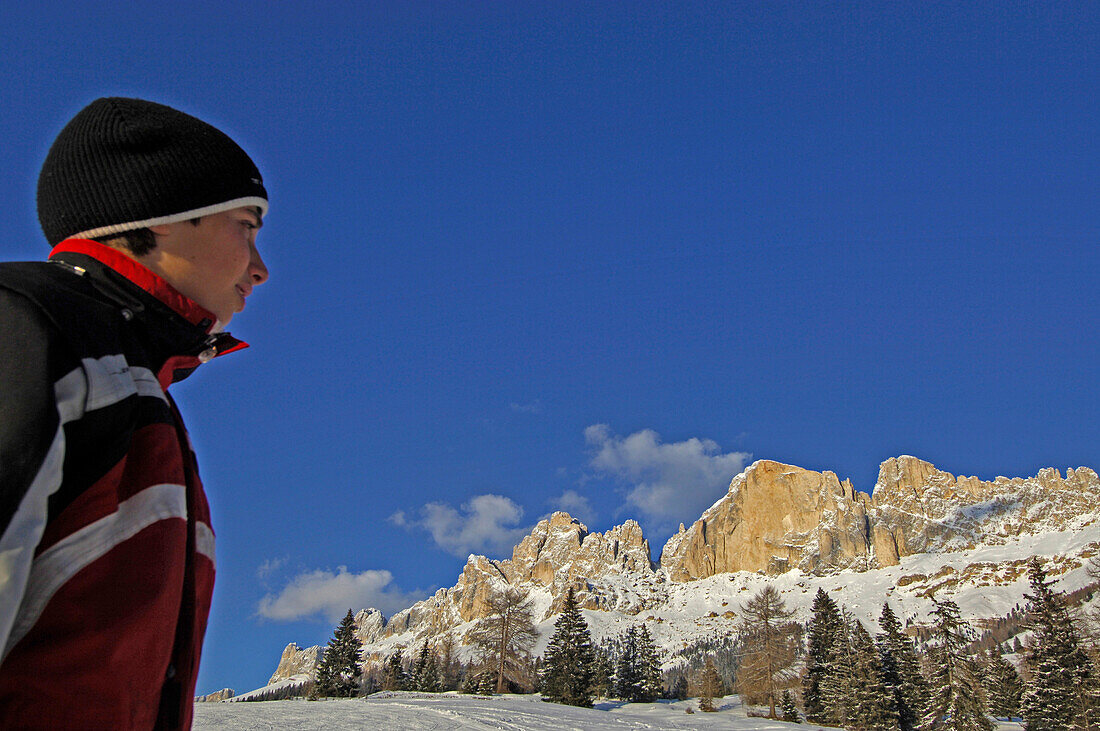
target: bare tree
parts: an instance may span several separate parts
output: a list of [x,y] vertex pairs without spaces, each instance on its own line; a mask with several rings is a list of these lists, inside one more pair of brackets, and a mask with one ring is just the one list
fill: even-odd
[[789,683],[781,674],[791,666],[794,656],[789,619],[794,612],[786,608],[777,590],[769,585],[757,592],[741,609],[740,633],[744,654],[737,676],[737,684],[741,693],[749,697],[766,699],[769,706],[769,718],[777,718],[776,707],[780,699],[782,689]]
[[538,634],[533,621],[531,603],[524,592],[510,587],[488,597],[489,615],[477,623],[466,635],[466,642],[478,647],[487,666],[494,668],[496,675],[496,693],[504,692],[506,677],[520,678],[525,674],[527,657],[538,639]]
[[1090,558],[1086,565],[1086,572],[1088,576],[1096,580],[1100,580],[1100,553],[1091,557]]
[[458,684],[457,680],[456,643],[455,637],[452,633],[448,632],[443,638],[439,644],[440,659],[439,658],[443,687],[444,690],[454,690]]

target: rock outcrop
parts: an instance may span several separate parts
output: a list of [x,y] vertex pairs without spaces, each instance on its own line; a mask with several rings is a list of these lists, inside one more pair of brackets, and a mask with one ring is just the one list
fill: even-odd
[[882,462],[873,494],[874,519],[877,532],[876,545],[881,541],[885,547],[878,553],[879,565],[890,565],[884,552],[891,549],[898,556],[960,548],[1005,537],[1068,529],[1076,522],[1095,520],[1100,502],[1100,477],[1090,468],[1068,469],[1064,479],[1057,469],[1048,468],[1029,478],[998,478],[984,482],[975,477],[955,476],[915,457],[902,456]]
[[854,490],[852,484],[828,471],[819,473],[771,461],[758,461],[733,479],[726,495],[705,512],[699,520],[670,539],[662,552],[661,566],[673,581],[689,581],[720,573],[755,571],[775,575],[796,567],[810,574],[849,568],[858,570],[895,565],[906,555],[968,547],[997,537],[1062,529],[1077,520],[1095,521],[1100,500],[1100,478],[1089,468],[1069,469],[1064,480],[1056,469],[1042,469],[1036,477],[982,481],[975,477],[956,477],[914,457],[904,456],[883,461],[872,496]]
[[385,616],[376,609],[370,608],[361,610],[354,617],[357,637],[363,645],[369,645],[382,637],[387,624]]
[[[649,545],[638,522],[630,520],[604,533],[588,533],[588,528],[565,512],[556,512],[547,520],[541,521],[534,529],[513,551],[512,559],[501,564],[501,571],[511,584],[530,583],[548,589],[553,599],[547,615],[559,613],[568,588],[572,587],[581,607],[593,609],[607,608],[607,597],[598,590],[599,583],[610,575],[653,576],[653,567]],[[639,603],[623,597],[616,609]]]
[[195,702],[219,702],[227,700],[235,696],[233,689],[229,688],[225,688],[223,689],[206,695],[194,697]]
[[300,648],[294,643],[290,643],[284,650],[280,659],[278,666],[268,682],[269,685],[282,680],[286,680],[296,675],[307,674],[312,678],[323,651],[323,647],[315,646],[304,649]]
[[[564,512],[557,512],[538,524],[514,549],[511,560],[498,561],[471,555],[454,587],[441,589],[432,596],[393,616],[385,625],[384,634],[388,636],[414,630],[417,638],[439,640],[442,634],[460,625],[486,616],[489,596],[507,586],[523,587],[529,590],[545,590],[551,601],[539,621],[558,612],[569,588],[573,588],[580,606],[591,609],[608,609],[636,613],[648,605],[644,591],[601,591],[601,587],[611,582],[620,585],[641,581],[641,586],[656,580],[649,545],[638,522],[630,520],[604,533],[590,533],[585,525]],[[630,581],[616,580],[627,575]]]
[[662,553],[661,566],[673,581],[688,581],[721,573],[748,571],[778,574],[796,567],[808,572],[863,566],[870,552],[868,512],[871,506],[870,496],[855,491],[849,480],[840,481],[834,472],[816,472],[777,462],[764,460],[756,462],[732,480],[727,494],[710,508],[688,529],[683,529],[669,540]]

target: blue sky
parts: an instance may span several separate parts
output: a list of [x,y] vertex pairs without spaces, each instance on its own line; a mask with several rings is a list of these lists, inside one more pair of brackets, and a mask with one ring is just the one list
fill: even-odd
[[678,522],[695,519],[752,459],[769,458],[836,473],[869,491],[885,458],[912,453],[958,475],[1031,475],[1043,466],[1100,468],[1100,294],[1100,150],[1100,10],[1095,3],[737,3],[289,2],[272,3],[5,3],[0,10],[0,131],[2,259],[39,259],[48,253],[33,208],[35,179],[53,135],[87,102],[104,95],[140,96],[176,106],[222,127],[249,151],[264,173],[272,204],[259,243],[272,274],[230,328],[253,347],[210,365],[174,388],[198,451],[218,537],[218,581],[198,691],[262,686],[287,642],[323,643],[348,605],[376,604],[388,614],[455,580],[469,551],[503,557],[512,540],[553,509],[565,506],[598,531],[632,516],[645,526],[655,558]]

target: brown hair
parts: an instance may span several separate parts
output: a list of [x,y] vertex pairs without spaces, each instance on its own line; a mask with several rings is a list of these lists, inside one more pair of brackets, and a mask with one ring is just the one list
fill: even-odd
[[[149,228],[140,228],[115,234],[110,234],[94,238],[95,241],[115,248],[126,249],[135,256],[142,256],[156,248],[156,235]],[[201,216],[188,220],[194,226],[198,226],[201,220]]]

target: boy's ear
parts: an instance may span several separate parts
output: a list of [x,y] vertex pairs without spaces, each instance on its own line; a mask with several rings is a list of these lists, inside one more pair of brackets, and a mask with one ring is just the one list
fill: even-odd
[[161,236],[165,235],[169,233],[171,224],[161,224],[159,225],[149,226],[146,228],[156,235]]

